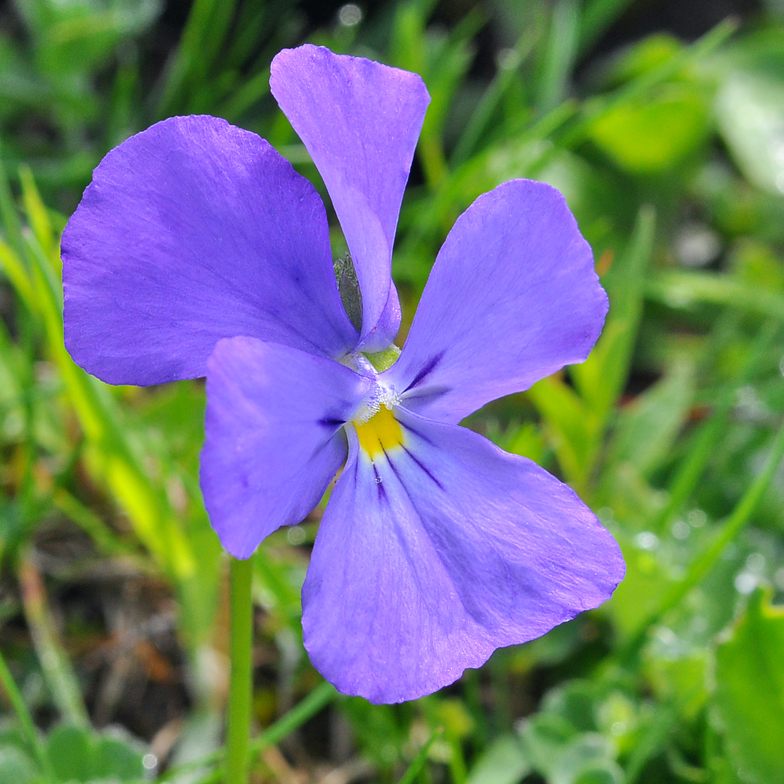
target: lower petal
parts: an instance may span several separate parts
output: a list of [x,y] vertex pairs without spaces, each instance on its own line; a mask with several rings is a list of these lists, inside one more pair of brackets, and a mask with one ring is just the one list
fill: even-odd
[[381,703],[404,701],[426,695],[455,681],[467,667],[480,667],[497,647],[526,642],[608,599],[624,575],[624,564],[617,543],[573,492],[531,461],[504,453],[482,437],[466,429],[438,423],[398,410],[403,444],[369,456],[352,433],[349,460],[331,498],[318,535],[303,592],[303,636],[314,665],[341,691]]
[[342,426],[356,408],[371,382],[333,361],[278,344],[240,337],[220,341],[207,364],[207,408],[205,422],[205,442],[201,457],[200,481],[209,518],[224,547],[237,558],[248,558],[264,538],[280,526],[299,523],[318,502],[347,453]]

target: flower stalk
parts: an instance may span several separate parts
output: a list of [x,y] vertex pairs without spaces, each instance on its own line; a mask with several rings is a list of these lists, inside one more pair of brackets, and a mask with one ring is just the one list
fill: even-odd
[[247,784],[248,777],[252,684],[252,607],[251,594],[252,574],[251,559],[240,560],[230,556],[230,645],[231,667],[229,694],[227,731],[226,784]]

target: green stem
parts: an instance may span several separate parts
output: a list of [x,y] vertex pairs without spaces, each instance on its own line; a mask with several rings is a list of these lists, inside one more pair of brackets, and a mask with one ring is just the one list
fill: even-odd
[[[290,711],[257,736],[250,745],[251,755],[256,755],[277,744],[315,715],[337,697],[337,692],[331,684],[324,681]],[[175,779],[179,776],[223,759],[224,751],[219,750],[200,759],[185,763],[168,770],[158,781],[167,782]],[[221,778],[221,771],[210,771],[198,784],[217,784]]]
[[231,668],[228,710],[226,784],[247,784],[248,776],[252,683],[252,612],[251,591],[252,559],[240,560],[230,557],[230,644]]

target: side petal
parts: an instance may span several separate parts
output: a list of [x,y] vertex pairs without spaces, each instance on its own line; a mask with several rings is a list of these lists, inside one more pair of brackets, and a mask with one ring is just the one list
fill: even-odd
[[280,52],[272,61],[270,85],[273,95],[306,146],[326,184],[354,261],[363,297],[364,314],[362,336],[364,350],[381,350],[394,339],[399,323],[399,316],[392,335],[387,322],[385,335],[374,335],[387,301],[391,278],[391,260],[394,237],[401,203],[416,145],[430,98],[419,75],[360,58],[337,55],[322,47],[305,45]]
[[318,502],[347,454],[342,427],[372,383],[336,362],[278,344],[240,337],[219,341],[207,364],[207,405],[205,421],[205,442],[201,455],[200,483],[210,520],[225,549],[238,558],[248,558],[264,538],[280,526],[299,523]]
[[355,345],[357,336],[342,308],[333,271],[325,210],[316,190],[261,138],[210,116],[171,118],[140,132],[109,153],[98,166],[78,208],[65,229],[62,242],[66,346],[77,363],[108,383],[145,385],[205,375],[205,363],[219,338],[243,335],[263,338],[335,358]]
[[504,453],[482,437],[464,428],[434,422],[397,410],[403,434],[402,445],[369,457],[353,434],[348,462],[333,492],[317,538],[303,592],[303,624],[305,645],[316,668],[343,693],[360,695],[376,703],[398,702],[424,696],[456,680],[467,667],[480,667],[497,647],[526,642],[608,599],[626,570],[617,543],[573,492],[531,461]]
[[584,361],[600,334],[609,303],[594,270],[592,254],[561,194],[548,184],[515,179],[479,197],[457,221],[437,257],[400,358],[385,375],[403,395],[405,407],[440,421],[456,422],[493,399],[529,388],[533,383],[567,365]]

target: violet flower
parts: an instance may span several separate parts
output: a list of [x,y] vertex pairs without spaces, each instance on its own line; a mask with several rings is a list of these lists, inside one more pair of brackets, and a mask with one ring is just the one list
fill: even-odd
[[361,294],[353,325],[341,301],[332,263],[326,212],[316,190],[261,138],[213,117],[180,117],[163,121],[124,142],[104,158],[63,236],[66,344],[76,363],[108,383],[146,385],[207,375],[206,442],[202,453],[201,486],[212,523],[226,550],[247,559],[267,534],[305,518],[342,467],[321,524],[302,594],[304,641],[313,663],[339,690],[378,702],[398,702],[433,692],[486,661],[495,648],[528,641],[608,599],[625,572],[618,545],[573,491],[529,460],[505,453],[458,422],[490,400],[528,388],[534,381],[587,357],[601,330],[608,303],[593,268],[592,255],[560,193],[545,184],[516,179],[482,196],[459,218],[438,255],[403,350],[395,363],[379,372],[371,363],[388,365],[400,319],[399,301],[389,271],[399,209],[429,97],[418,75],[308,45],[281,52],[272,63],[271,90],[309,151],[327,186],[348,244]]

